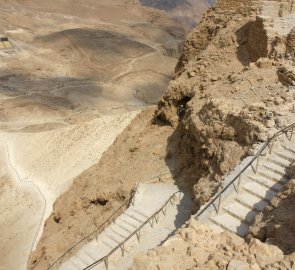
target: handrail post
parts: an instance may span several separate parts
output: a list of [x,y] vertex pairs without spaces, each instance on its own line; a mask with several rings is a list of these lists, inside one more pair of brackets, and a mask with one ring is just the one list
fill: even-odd
[[174,205],[174,195],[170,200],[171,205]]
[[218,208],[217,213],[218,215],[220,210],[221,200],[222,194],[220,194],[218,201]]
[[154,221],[152,217],[149,221],[149,224],[151,225],[151,229],[152,227],[153,229]]
[[256,165],[255,174],[257,174],[259,164],[260,158],[260,152],[257,158],[257,162]]
[[274,142],[272,139],[269,143],[269,154],[273,154],[272,153]]
[[269,153],[271,156],[273,148],[273,147],[275,143],[276,138],[272,138],[269,143],[270,147]]
[[163,214],[166,216],[167,205],[166,203],[162,210]]
[[124,242],[121,246],[122,255],[124,258],[125,252],[125,247]]
[[238,193],[240,189],[241,181],[242,174],[240,174],[238,180],[237,193]]
[[291,141],[293,136],[294,129],[294,125],[293,124],[291,131],[291,133],[289,141]]
[[106,270],[108,270],[108,265],[109,267],[108,262],[108,258],[107,256],[104,260]]
[[141,238],[140,228],[136,234],[138,242],[140,242]]

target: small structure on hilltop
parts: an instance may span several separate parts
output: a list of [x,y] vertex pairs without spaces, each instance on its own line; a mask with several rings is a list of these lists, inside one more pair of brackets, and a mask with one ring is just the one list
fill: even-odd
[[253,14],[254,15],[259,15],[275,17],[282,17],[295,12],[295,0],[217,0],[216,7],[216,11],[220,13],[228,12],[232,12],[247,15]]
[[0,49],[11,49],[13,47],[12,44],[8,38],[9,37],[0,37]]

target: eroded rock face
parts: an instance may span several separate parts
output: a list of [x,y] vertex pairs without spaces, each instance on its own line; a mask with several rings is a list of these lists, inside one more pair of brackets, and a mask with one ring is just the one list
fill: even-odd
[[283,252],[277,247],[272,245],[268,245],[261,242],[257,239],[251,239],[249,246],[249,252],[255,256],[257,262],[260,267],[264,267],[269,264],[275,263],[275,262],[283,260],[284,258]]
[[223,269],[238,270],[242,269],[247,270],[278,269],[291,269],[293,262],[294,252],[292,256],[284,256],[282,252],[278,247],[262,243],[258,240],[254,239],[248,244],[240,237],[229,232],[215,233],[205,226],[198,223],[193,219],[187,227],[180,230],[178,234],[171,238],[162,246],[153,249],[145,253],[138,254],[129,270],[154,270],[159,269],[164,270],[179,269]]
[[[208,200],[220,187],[223,176],[237,165],[248,153],[253,144],[267,140],[270,130],[283,128],[286,124],[291,124],[290,119],[285,117],[292,109],[294,101],[294,93],[288,90],[288,86],[293,85],[293,67],[285,58],[288,54],[286,44],[289,31],[288,20],[278,18],[282,7],[289,15],[293,12],[285,1],[281,7],[275,5],[274,9],[277,14],[274,18],[266,15],[272,11],[266,9],[263,3],[259,4],[261,8],[256,8],[254,1],[239,1],[235,4],[232,0],[218,2],[216,8],[207,11],[199,25],[189,34],[184,47],[184,52],[176,68],[176,79],[170,82],[168,88],[158,104],[157,118],[175,127],[175,133],[171,138],[167,148],[168,156],[175,159],[176,169],[184,185],[193,189],[196,208]],[[270,113],[275,116],[269,120],[266,115]],[[291,36],[288,43],[292,48]],[[251,16],[256,13],[260,16]],[[243,11],[238,11],[243,7]]]
[[[247,238],[253,241],[253,237],[257,238],[266,243],[278,246],[285,254],[292,254],[295,250],[295,217],[294,213],[295,197],[295,178],[286,185],[285,190],[280,193],[274,198],[269,206],[261,213],[257,216],[254,223],[250,228]],[[295,176],[294,170],[295,166],[293,165],[290,170],[292,177]],[[271,258],[275,255],[272,255]]]
[[[171,155],[175,156],[182,171],[189,184],[193,184],[194,198],[197,205],[201,205],[207,201],[219,187],[223,175],[227,173],[235,167],[237,161],[246,154],[249,145],[251,145],[258,139],[258,135],[260,131],[259,126],[251,122],[250,119],[245,118],[243,111],[238,111],[238,107],[236,112],[229,110],[225,101],[208,100],[200,109],[197,114],[183,120],[179,127],[179,138],[178,143]],[[189,111],[194,109],[189,107]]]
[[295,68],[293,67],[287,67],[283,66],[278,69],[278,77],[281,83],[288,86],[294,86],[295,84]]

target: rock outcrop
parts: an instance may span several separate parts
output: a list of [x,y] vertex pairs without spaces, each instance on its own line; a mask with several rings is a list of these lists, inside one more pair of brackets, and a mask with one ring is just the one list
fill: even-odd
[[[200,23],[189,35],[184,48],[184,52],[176,68],[177,78],[170,83],[158,106],[157,117],[175,127],[174,137],[171,138],[171,146],[168,150],[168,155],[175,158],[179,175],[184,179],[184,184],[193,187],[196,206],[202,205],[206,201],[217,191],[221,184],[222,176],[231,170],[247,153],[254,143],[266,140],[271,129],[276,126],[276,121],[282,123],[288,123],[289,119],[283,119],[291,109],[291,104],[294,100],[294,93],[289,91],[287,86],[292,85],[288,70],[284,80],[281,70],[285,68],[290,69],[290,62],[284,61],[288,54],[287,43],[287,36],[281,32],[275,33],[277,21],[266,16],[267,12],[264,6],[268,3],[261,2],[257,7],[257,2],[251,1],[218,1],[215,9],[208,10]],[[266,119],[267,112],[271,112],[277,119]],[[286,8],[291,18],[293,10]],[[281,3],[287,7],[288,2]],[[282,42],[274,43],[274,39]],[[271,31],[268,27],[275,27]]]
[[250,228],[248,236],[247,235],[248,239],[253,239],[254,237],[264,242],[269,244],[278,246],[285,254],[290,254],[295,252],[295,217],[294,213],[295,197],[295,163],[289,170],[292,180],[286,185],[285,190],[272,200],[271,204],[260,214],[256,218],[254,224]]
[[232,233],[226,232],[216,234],[205,226],[198,223],[192,219],[187,228],[181,229],[178,234],[169,239],[164,245],[153,249],[145,253],[139,253],[129,270],[162,270],[201,269],[208,269],[246,270],[279,269],[283,270],[291,269],[295,265],[294,256],[295,254],[284,256],[283,252],[276,246],[266,244],[256,239],[252,239],[249,244],[239,237]]

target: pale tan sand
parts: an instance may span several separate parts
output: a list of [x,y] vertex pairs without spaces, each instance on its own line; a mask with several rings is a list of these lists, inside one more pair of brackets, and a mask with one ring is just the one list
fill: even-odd
[[0,133],[1,150],[2,156],[0,160],[0,183],[1,188],[0,205],[0,257],[6,259],[1,261],[1,269],[24,269],[30,252],[35,246],[43,230],[43,224],[52,211],[53,204],[59,195],[60,195],[70,187],[74,178],[92,165],[98,162],[103,152],[112,144],[115,139],[139,112],[133,112],[120,115],[105,117],[48,132],[34,133]]

